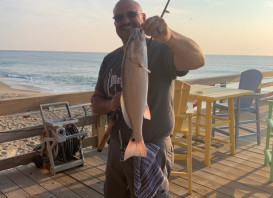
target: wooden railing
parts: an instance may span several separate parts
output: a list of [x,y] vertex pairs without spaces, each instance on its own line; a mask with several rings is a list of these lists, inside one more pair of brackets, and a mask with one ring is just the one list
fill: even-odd
[[[12,115],[35,112],[39,111],[40,104],[43,104],[68,101],[70,105],[76,107],[85,104],[90,105],[90,99],[93,93],[92,91],[85,91],[81,92],[62,94],[48,95],[36,97],[5,100],[0,101],[0,120],[2,116]],[[87,147],[91,146],[95,149],[101,140],[105,132],[106,120],[105,116],[94,115],[90,115],[86,117],[88,118],[80,117],[78,125],[79,127],[83,125],[83,122],[86,125],[92,125],[93,136],[84,139],[83,143],[83,147]],[[18,128],[14,130],[4,131],[0,131],[0,143],[22,139],[36,136],[40,136],[43,132],[44,128],[42,122],[38,125],[24,128]],[[209,78],[186,80],[184,80],[190,84],[207,84],[205,85],[217,84],[223,86],[225,86],[231,83],[238,83],[240,79],[240,75],[227,75],[229,76],[224,76]],[[28,153],[0,160],[0,171],[6,169],[14,167],[21,165],[28,164],[32,162],[36,152]],[[262,99],[266,99],[273,96],[273,71],[263,72],[263,80],[259,88],[260,88],[262,95]],[[263,89],[268,89],[271,91],[264,92]],[[87,122],[84,121],[85,118]]]
[[[84,105],[90,106],[90,99],[93,93],[94,92],[88,91],[83,92],[79,92],[66,94],[48,95],[39,97],[21,98],[8,100],[4,100],[0,101],[0,120],[2,116],[23,115],[19,117],[21,117],[26,114],[32,116],[30,115],[38,112],[40,108],[40,104],[54,103],[67,101],[71,105],[70,109],[77,108]],[[106,118],[105,116],[94,115],[90,114],[92,115],[78,117],[79,121],[76,125],[79,127],[91,125],[92,129],[92,135],[84,139],[82,144],[83,148],[88,147],[96,148],[98,144],[101,140],[105,132]],[[37,136],[41,136],[44,130],[43,122],[39,124],[34,126],[33,126],[11,130],[0,131],[0,143],[2,143]],[[32,162],[34,157],[37,153],[35,151],[0,160],[0,171],[6,169],[19,166],[20,165],[28,164]]]

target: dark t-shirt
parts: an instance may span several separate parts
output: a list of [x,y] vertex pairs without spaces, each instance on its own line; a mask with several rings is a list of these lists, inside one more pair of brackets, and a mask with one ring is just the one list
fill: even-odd
[[[172,132],[174,125],[173,97],[174,95],[174,85],[173,80],[178,76],[185,76],[189,71],[177,72],[174,63],[174,53],[164,44],[153,40],[148,47],[148,68],[151,72],[149,76],[148,99],[148,103],[151,114],[151,120],[144,119],[143,124],[143,129],[142,133],[145,142],[152,142],[158,139],[169,136]],[[123,56],[123,48],[118,48],[106,56],[103,61],[100,70],[97,84],[95,89],[104,94],[107,98],[112,98],[116,92],[121,92],[121,68]],[[125,130],[122,131],[124,141],[127,142],[130,136],[130,130],[126,129],[126,127],[120,127]],[[115,134],[111,133],[111,136],[116,136]],[[122,126],[126,123],[122,122]]]

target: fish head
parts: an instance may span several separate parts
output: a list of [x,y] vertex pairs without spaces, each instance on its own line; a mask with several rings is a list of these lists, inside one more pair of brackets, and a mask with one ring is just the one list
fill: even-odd
[[145,38],[145,33],[143,29],[138,28],[134,28],[128,40],[128,43],[133,42],[143,42]]

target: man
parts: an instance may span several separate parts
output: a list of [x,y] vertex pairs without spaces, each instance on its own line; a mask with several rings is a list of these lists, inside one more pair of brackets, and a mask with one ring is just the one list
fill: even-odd
[[[153,37],[151,44],[147,38],[148,48],[148,67],[151,72],[149,76],[148,103],[151,114],[151,120],[143,120],[143,137],[145,143],[153,143],[161,148],[158,152],[156,158],[164,174],[165,180],[158,190],[155,197],[169,197],[169,187],[168,178],[170,174],[173,163],[173,150],[170,138],[174,124],[173,99],[174,85],[173,81],[177,75],[182,76],[186,75],[189,70],[196,69],[204,65],[204,56],[198,45],[190,39],[170,29],[164,20],[157,16],[146,19],[146,15],[142,11],[141,7],[135,0],[119,0],[113,9],[116,31],[122,41],[123,46],[110,53],[105,57],[101,66],[97,83],[94,94],[91,100],[93,111],[98,114],[108,114],[110,116],[115,112],[119,111],[120,105],[120,93],[121,91],[120,80],[122,60],[125,46],[133,28],[141,28],[145,31],[146,35]],[[131,135],[131,131],[126,125],[123,119],[119,119],[111,132],[111,138],[108,150],[108,158],[106,172],[105,190],[104,188],[105,197],[117,198],[130,197],[135,197],[134,190],[134,168],[133,157],[123,161],[120,159]]]

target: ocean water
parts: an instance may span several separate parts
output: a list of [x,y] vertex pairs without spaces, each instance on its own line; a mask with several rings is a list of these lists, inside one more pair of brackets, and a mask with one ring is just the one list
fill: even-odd
[[[68,52],[34,51],[10,51],[0,50],[0,81],[14,88],[21,89],[28,89],[46,92],[54,92],[58,93],[78,91],[89,90],[94,90],[96,83],[100,66],[103,58],[107,53],[81,52]],[[273,69],[273,56],[251,56],[229,55],[205,55],[206,61],[205,66],[197,70],[190,71],[183,79],[192,79],[226,75],[239,74],[243,71],[249,69],[257,69],[261,71],[268,71]]]

